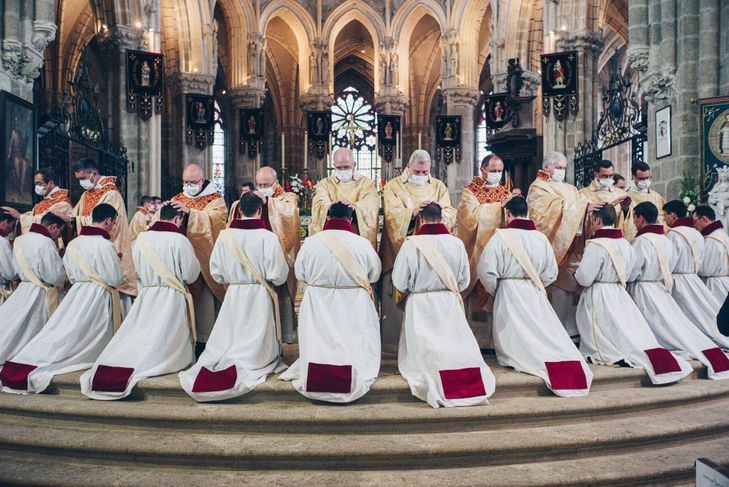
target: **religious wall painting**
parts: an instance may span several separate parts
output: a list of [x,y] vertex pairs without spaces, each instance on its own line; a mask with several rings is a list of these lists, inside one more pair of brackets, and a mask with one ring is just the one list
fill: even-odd
[[215,104],[214,96],[209,95],[185,94],[186,116],[186,122],[185,141],[187,145],[193,145],[199,149],[203,149],[214,142]]
[[378,128],[377,132],[379,153],[386,162],[391,163],[395,155],[396,149],[400,142],[399,138],[401,131],[401,117],[390,115],[378,115]]
[[263,109],[242,109],[240,113],[239,128],[240,126],[239,149],[240,154],[246,153],[248,158],[252,159],[256,158],[263,140],[264,130],[264,120]]
[[717,98],[701,99],[696,101],[699,105],[699,122],[701,146],[702,167],[703,171],[701,190],[704,197],[712,187],[717,179],[717,169],[729,167],[729,97],[719,97]]
[[565,118],[568,112],[574,115],[578,112],[578,99],[577,80],[579,75],[578,68],[578,51],[566,51],[566,52],[546,54],[541,55],[542,97],[543,114],[548,117],[551,111],[557,120],[561,121]]
[[507,92],[485,96],[484,112],[487,128],[497,130],[503,127],[510,119],[510,113],[509,102]]
[[455,160],[460,163],[461,153],[461,116],[438,116],[436,119],[436,158],[439,160],[444,160],[446,164],[450,164]]
[[152,114],[161,114],[163,107],[164,63],[164,55],[159,53],[131,50],[127,50],[127,110],[131,113],[138,112],[141,118],[145,120],[151,118]]
[[323,159],[327,153],[327,148],[332,128],[332,117],[330,111],[312,111],[307,113],[307,123],[308,151],[309,155],[313,155],[318,159]]
[[0,133],[3,137],[0,141],[0,152],[3,156],[3,163],[2,178],[0,186],[0,205],[12,206],[21,210],[26,210],[33,207],[33,173],[36,168],[35,159],[35,112],[32,104],[3,90],[0,94]]
[[672,140],[671,117],[671,107],[670,105],[656,111],[655,116],[656,146],[656,159],[660,159],[671,155],[672,151]]

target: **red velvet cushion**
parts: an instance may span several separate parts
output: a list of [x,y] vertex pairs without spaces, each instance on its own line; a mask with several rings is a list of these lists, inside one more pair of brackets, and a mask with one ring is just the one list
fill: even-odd
[[672,354],[664,348],[655,348],[653,349],[649,349],[644,351],[647,355],[653,367],[655,374],[658,375],[666,373],[679,372],[681,371],[680,365]]
[[96,370],[92,383],[92,390],[102,392],[125,392],[128,381],[134,370],[133,368],[99,365]]
[[546,369],[549,377],[549,381],[553,390],[579,390],[587,388],[587,382],[581,361],[574,361],[545,362]]
[[212,371],[205,367],[201,368],[197,376],[193,386],[192,392],[196,393],[222,391],[230,389],[234,387],[237,379],[237,371],[235,365],[231,365],[230,367],[216,372]]
[[704,350],[702,352],[711,364],[713,368],[715,373],[723,372],[729,370],[729,358],[719,347],[715,348]]
[[36,369],[38,366],[11,362],[12,361],[7,361],[0,372],[0,381],[5,386],[17,390],[27,390],[28,386],[27,380],[29,373]]
[[481,374],[480,368],[476,367],[471,368],[440,370],[439,373],[444,393],[446,399],[457,399],[481,396],[485,396],[486,393]]
[[352,380],[352,365],[341,365],[321,364],[310,362],[308,368],[307,381],[306,388],[307,392],[334,393],[350,393]]

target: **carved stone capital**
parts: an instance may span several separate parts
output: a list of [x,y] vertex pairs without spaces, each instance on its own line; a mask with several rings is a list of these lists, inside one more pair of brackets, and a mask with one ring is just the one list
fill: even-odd
[[326,93],[326,89],[322,90],[312,90],[308,93],[305,94],[300,97],[299,104],[302,110],[307,112],[314,111],[321,111],[326,110],[332,106],[333,102],[333,97]]
[[649,48],[630,48],[628,53],[628,57],[629,63],[632,68],[637,70],[643,73],[647,72],[649,65]]
[[375,100],[374,107],[377,112],[383,114],[403,116],[407,110],[409,105],[408,97],[401,94],[395,95],[378,95]]
[[4,39],[2,46],[2,62],[4,70],[10,74],[14,78],[18,80],[23,80],[23,67],[25,66],[27,59],[21,42],[13,39]]
[[522,90],[522,96],[536,96],[538,88],[541,84],[541,79],[542,79],[540,74],[529,70],[524,70],[522,74],[522,79],[523,83]]
[[44,52],[48,44],[56,38],[57,27],[53,22],[33,21],[32,46],[39,52]]
[[601,36],[597,34],[586,30],[571,33],[566,31],[559,31],[556,44],[559,49],[564,50],[575,50],[593,54],[594,56],[598,56],[602,50],[603,42]]
[[476,107],[481,98],[481,94],[479,90],[475,88],[463,87],[456,88],[451,88],[443,90],[443,95],[449,108],[456,107],[467,107],[472,109]]
[[212,94],[215,81],[215,75],[191,73],[175,73],[167,77],[167,83],[171,90],[173,96],[185,94]]
[[497,93],[506,92],[506,84],[508,75],[504,72],[500,73],[492,73],[493,92]]
[[235,88],[229,92],[229,98],[232,104],[235,109],[246,108],[259,108],[262,106],[265,96],[265,91],[263,88],[255,87],[243,87],[241,88]]
[[663,71],[650,75],[642,80],[642,92],[648,101],[652,103],[670,98],[675,92],[676,77],[674,72],[667,71]]

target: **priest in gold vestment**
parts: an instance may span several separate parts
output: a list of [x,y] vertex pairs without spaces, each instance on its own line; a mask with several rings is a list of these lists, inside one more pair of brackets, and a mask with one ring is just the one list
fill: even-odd
[[[239,199],[232,202],[228,215],[226,227],[229,229],[233,220],[242,218],[242,216],[238,210],[239,203]],[[247,181],[242,184],[239,196],[241,196],[245,193],[255,191],[255,185],[251,182]]]
[[334,174],[318,182],[312,202],[312,215],[309,227],[310,236],[322,230],[327,218],[329,208],[333,203],[341,202],[353,209],[353,228],[356,233],[370,241],[374,249],[377,250],[377,240],[380,197],[372,180],[356,171],[356,167],[351,150],[346,148],[338,148],[333,155]]
[[136,239],[139,234],[147,230],[156,212],[155,200],[152,196],[144,195],[140,200],[140,205],[131,220],[129,224],[130,238],[132,242]]
[[422,208],[433,201],[441,206],[443,223],[451,232],[454,226],[456,210],[452,207],[447,187],[440,181],[430,175],[431,159],[427,151],[417,149],[412,155],[402,175],[392,179],[385,185],[383,201],[384,211],[384,222],[379,252],[382,262],[381,301],[381,321],[382,347],[385,352],[395,353],[398,349],[403,312],[397,305],[396,291],[392,282],[392,270],[395,258],[406,237],[417,232],[417,217]]
[[463,242],[469,257],[470,273],[470,284],[463,293],[467,320],[481,349],[493,349],[492,328],[493,297],[487,294],[483,286],[478,280],[477,267],[484,248],[497,229],[503,227],[503,204],[512,197],[508,189],[501,183],[504,167],[502,159],[495,154],[490,154],[483,159],[480,170],[481,175],[476,177],[464,188],[460,204],[457,211],[457,235]]
[[73,215],[73,205],[68,195],[68,191],[57,186],[57,175],[51,168],[43,168],[36,171],[34,175],[34,179],[35,193],[44,198],[34,206],[32,210],[20,214],[16,209],[9,207],[0,207],[4,212],[9,214],[20,223],[21,233],[27,233],[33,223],[40,224],[42,218],[47,212],[62,213],[70,217]]
[[[200,353],[212,330],[216,316],[225,294],[225,287],[214,280],[210,271],[210,259],[218,234],[226,227],[227,207],[223,197],[212,182],[205,179],[202,168],[196,164],[190,164],[183,170],[183,192],[174,196],[169,203],[185,215],[180,230],[191,242],[200,265],[201,274],[194,283],[189,286],[195,305],[196,333],[197,338],[196,353]],[[159,220],[159,212],[155,216],[155,220]]]
[[256,193],[264,200],[262,218],[267,228],[279,237],[289,268],[289,272],[286,284],[277,288],[279,300],[282,339],[283,343],[296,343],[297,339],[296,328],[296,317],[294,308],[297,286],[295,275],[294,266],[301,243],[298,197],[295,193],[285,191],[278,181],[276,172],[272,167],[264,166],[257,171],[255,177]]
[[630,210],[621,227],[625,238],[631,242],[636,238],[638,231],[633,220],[633,210],[636,205],[646,201],[654,204],[659,210],[659,215],[656,223],[665,226],[665,222],[663,208],[665,204],[665,200],[659,193],[654,190],[650,189],[652,177],[650,166],[644,162],[637,162],[631,167],[632,176],[632,180],[626,192],[631,200]]
[[97,205],[105,203],[114,207],[118,216],[114,225],[109,232],[110,239],[121,258],[121,267],[124,278],[121,284],[117,288],[122,294],[122,301],[123,312],[131,306],[131,299],[124,296],[137,297],[136,273],[132,257],[131,243],[125,201],[116,185],[116,177],[100,175],[98,167],[92,159],[81,159],[73,167],[74,175],[85,190],[73,211],[73,215],[70,219],[65,213],[54,212],[60,217],[71,224],[72,228],[80,235],[81,228],[92,224],[92,212]]

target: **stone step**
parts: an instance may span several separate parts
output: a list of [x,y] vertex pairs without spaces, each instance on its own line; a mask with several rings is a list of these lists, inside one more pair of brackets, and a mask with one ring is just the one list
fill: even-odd
[[564,460],[576,457],[597,456],[628,450],[635,452],[663,448],[675,443],[728,437],[729,417],[726,413],[726,402],[722,400],[688,408],[677,415],[675,410],[646,416],[624,417],[550,427],[538,426],[499,430],[461,431],[445,433],[321,434],[249,433],[190,432],[186,428],[162,429],[119,428],[96,424],[62,424],[49,420],[7,421],[0,418],[0,449],[38,453],[48,453],[73,459],[92,459],[101,463],[160,464],[189,468],[258,469],[284,470],[289,469],[385,469],[469,467],[532,463],[537,457],[542,461]]
[[[553,393],[546,387],[541,379],[534,376],[499,366],[494,356],[487,356],[486,361],[496,377],[496,397],[554,397]],[[359,402],[368,404],[390,402],[419,402],[417,398],[413,397],[405,380],[398,374],[396,361],[384,360],[378,377],[371,389]],[[594,376],[591,392],[631,388],[638,388],[651,385],[644,370],[626,367],[611,367],[591,365]],[[168,401],[176,399],[186,402],[193,401],[180,387],[177,373],[143,380],[135,388],[131,396],[133,400]],[[277,376],[273,376],[244,397],[226,401],[231,403],[270,400],[306,403],[311,402],[296,392],[290,382],[279,380]],[[76,397],[80,395],[79,378],[82,372],[56,376],[45,393]],[[695,369],[694,373],[682,382],[706,378],[706,368],[698,362],[691,362]]]
[[6,418],[34,418],[91,424],[105,424],[146,428],[181,428],[191,432],[219,431],[284,433],[291,434],[350,433],[354,434],[404,432],[423,433],[488,430],[545,425],[553,426],[578,422],[584,423],[603,418],[647,415],[666,410],[682,411],[686,406],[729,400],[729,381],[686,380],[669,386],[653,386],[597,391],[583,398],[560,398],[553,396],[502,397],[497,393],[488,406],[464,408],[434,409],[420,401],[374,403],[360,402],[348,405],[336,405],[317,403],[311,401],[265,400],[252,395],[239,402],[199,404],[191,400],[151,401],[128,400],[111,402],[86,400],[80,394],[73,396],[34,395],[26,396],[0,394],[0,415]]
[[155,466],[102,463],[91,460],[76,459],[8,450],[0,450],[0,481],[4,484],[47,485],[52,478],[55,486],[93,486],[104,485],[127,486],[215,486],[219,485],[274,486],[303,486],[357,485],[363,487],[378,487],[385,485],[429,486],[437,485],[482,486],[573,486],[596,485],[691,485],[694,478],[693,463],[697,457],[706,457],[724,465],[729,465],[729,437],[726,436],[664,447],[659,446],[597,457],[577,455],[569,460],[544,461],[537,452],[530,463],[481,467],[386,470],[297,470],[275,471],[268,469],[248,470]]

